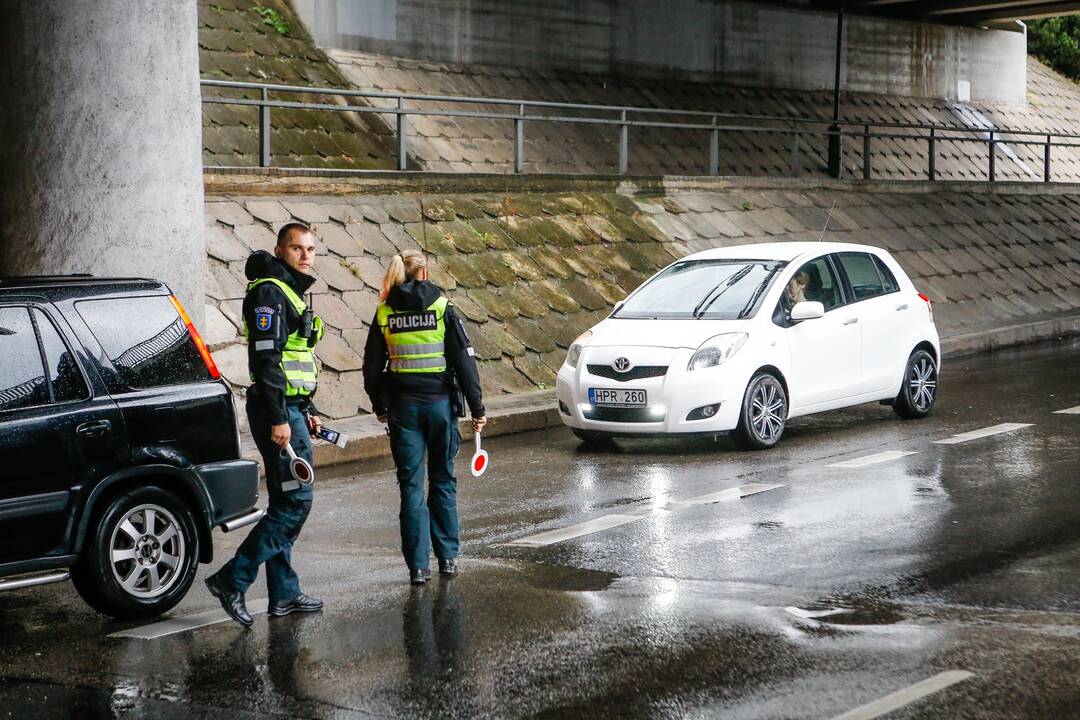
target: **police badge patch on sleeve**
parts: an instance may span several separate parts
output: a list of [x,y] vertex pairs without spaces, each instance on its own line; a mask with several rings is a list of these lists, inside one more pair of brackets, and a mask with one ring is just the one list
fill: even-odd
[[254,309],[255,317],[255,322],[257,330],[262,331],[267,331],[271,329],[274,311],[271,307],[262,306]]

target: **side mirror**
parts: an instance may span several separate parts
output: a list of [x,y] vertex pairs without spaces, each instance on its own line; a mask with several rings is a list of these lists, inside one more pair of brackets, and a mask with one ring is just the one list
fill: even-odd
[[824,313],[824,307],[821,302],[811,301],[804,301],[796,304],[791,310],[790,317],[793,321],[800,321],[816,319],[823,317]]

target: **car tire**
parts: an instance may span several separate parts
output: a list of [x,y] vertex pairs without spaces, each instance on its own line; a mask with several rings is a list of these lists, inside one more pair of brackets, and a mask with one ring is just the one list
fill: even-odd
[[786,393],[782,384],[773,374],[760,372],[754,375],[747,387],[742,403],[739,421],[733,436],[738,446],[747,450],[759,450],[772,448],[778,443],[785,429],[788,408]]
[[199,555],[199,540],[195,519],[188,505],[173,493],[158,487],[140,487],[120,494],[108,500],[91,525],[79,559],[72,571],[72,580],[78,592],[91,607],[104,614],[120,619],[140,619],[160,615],[175,606],[185,596],[195,578]]
[[572,429],[572,433],[587,447],[599,447],[610,446],[613,441],[612,436],[606,433],[601,432],[576,429]]
[[908,358],[900,391],[892,405],[895,412],[903,419],[917,419],[927,417],[932,411],[937,399],[938,381],[937,363],[929,352],[920,349],[914,351]]

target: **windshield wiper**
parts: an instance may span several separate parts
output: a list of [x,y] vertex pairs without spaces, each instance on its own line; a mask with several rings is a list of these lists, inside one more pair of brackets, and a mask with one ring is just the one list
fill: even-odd
[[[708,309],[724,292],[742,279],[753,269],[754,265],[746,265],[727,279],[721,281],[714,286],[698,304],[692,312],[692,316],[696,319],[700,319]],[[725,286],[718,292],[715,291],[722,285]]]
[[757,287],[738,315],[738,319],[744,319],[756,303],[757,300],[771,281],[771,279],[783,265],[777,265],[772,268],[768,274]]

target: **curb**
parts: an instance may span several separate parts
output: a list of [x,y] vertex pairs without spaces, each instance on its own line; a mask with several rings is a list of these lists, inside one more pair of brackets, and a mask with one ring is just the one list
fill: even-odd
[[[951,358],[1044,341],[1080,335],[1080,315],[1073,314],[1023,323],[945,336],[941,341],[943,357]],[[483,436],[490,437],[561,426],[554,389],[495,397],[487,404],[488,424]],[[338,421],[328,421],[328,425],[347,434],[349,439],[344,449],[325,443],[314,445],[314,460],[317,468],[389,456],[390,450],[384,426],[373,416],[358,416]],[[259,461],[259,455],[250,436],[245,433],[242,440],[244,457]],[[469,423],[463,419],[460,427],[463,441],[474,436]]]
[[951,335],[942,339],[942,356],[951,357],[968,355],[1003,348],[1080,335],[1080,315],[1071,314],[1023,323]]

